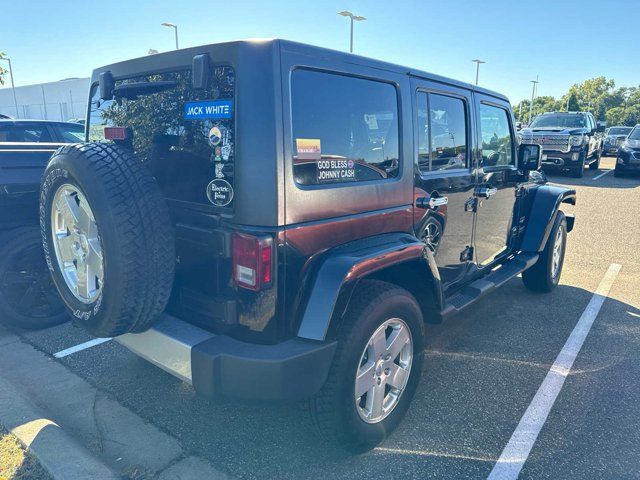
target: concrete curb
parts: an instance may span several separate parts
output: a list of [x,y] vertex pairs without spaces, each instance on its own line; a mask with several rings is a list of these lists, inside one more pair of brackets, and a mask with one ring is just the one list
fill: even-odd
[[48,419],[17,390],[11,383],[0,377],[0,423],[15,436],[35,457],[46,471],[56,480],[117,480],[122,479],[76,442],[61,428],[55,423]]

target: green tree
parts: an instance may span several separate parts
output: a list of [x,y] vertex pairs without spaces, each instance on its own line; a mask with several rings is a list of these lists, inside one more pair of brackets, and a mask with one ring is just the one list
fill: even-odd
[[[580,84],[575,84],[570,88],[568,94],[570,102],[572,97],[575,97],[580,108],[575,110],[591,111],[600,120],[604,120],[606,109],[607,100],[610,98],[615,87],[615,81],[602,76],[586,80]],[[570,112],[573,109],[569,108]]]

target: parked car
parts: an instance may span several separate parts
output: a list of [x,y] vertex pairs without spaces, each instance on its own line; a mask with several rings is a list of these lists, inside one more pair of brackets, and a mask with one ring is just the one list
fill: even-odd
[[38,209],[40,182],[46,165],[53,152],[65,143],[84,141],[84,128],[76,124],[35,120],[12,120],[2,119],[0,123],[0,320],[15,326],[25,328],[43,328],[69,320],[49,275],[42,250],[42,239],[40,234]]
[[630,173],[640,173],[640,124],[634,127],[628,135],[626,139],[617,152],[617,159],[614,174],[617,178],[625,174]]
[[93,72],[86,143],[62,147],[50,160],[41,187],[41,220],[47,263],[66,306],[78,324],[97,336],[111,336],[134,352],[190,384],[207,397],[273,401],[306,400],[318,431],[352,452],[373,448],[394,430],[407,410],[423,372],[424,322],[439,322],[474,304],[479,298],[520,274],[527,288],[546,293],[558,285],[573,217],[559,210],[562,203],[575,203],[575,190],[546,184],[536,172],[541,162],[539,145],[517,145],[511,106],[503,95],[451,79],[366,58],[281,40],[232,42],[179,50],[101,67]]
[[623,144],[633,127],[619,126],[614,126],[605,130],[603,141],[602,154],[603,156],[616,155],[620,146]]
[[548,112],[543,114],[536,116],[528,127],[521,130],[520,135],[521,141],[541,145],[542,149],[542,164],[544,169],[569,171],[574,177],[582,178],[586,164],[593,170],[598,169],[602,152],[601,132],[604,131],[604,127],[597,124],[592,114],[588,112]]

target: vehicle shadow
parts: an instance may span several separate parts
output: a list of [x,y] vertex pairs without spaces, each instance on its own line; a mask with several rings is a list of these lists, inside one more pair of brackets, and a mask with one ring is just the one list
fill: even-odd
[[[434,476],[451,478],[486,477],[592,295],[590,291],[563,284],[548,295],[533,294],[524,289],[519,279],[513,279],[501,289],[445,324],[427,327],[426,366],[420,386],[407,416],[398,429],[380,448],[360,456],[351,456],[318,438],[303,405],[249,405],[231,402],[219,405],[196,395],[193,389],[133,355],[124,356],[121,365],[110,364],[109,370],[118,372],[117,385],[101,382],[97,384],[141,416],[179,439],[185,449],[208,460],[219,470],[233,477],[252,478],[355,478],[362,476],[378,478],[405,477],[412,471],[429,468]],[[637,351],[640,334],[640,309],[614,299],[608,299],[593,329],[609,339],[617,350],[616,355],[591,360],[570,375],[587,375],[614,367],[624,351]],[[636,335],[627,335],[631,328]]]
[[[602,163],[598,170],[592,170],[585,168],[583,178],[573,178],[569,172],[564,172],[553,170],[543,171],[549,181],[555,183],[572,186],[579,186],[605,188],[621,188],[623,189],[636,188],[640,186],[640,174],[627,174],[622,177],[614,177],[615,158],[603,157],[604,166]],[[604,173],[605,175],[598,177]]]

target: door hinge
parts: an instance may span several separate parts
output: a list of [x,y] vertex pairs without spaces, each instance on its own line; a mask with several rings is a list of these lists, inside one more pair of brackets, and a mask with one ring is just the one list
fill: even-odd
[[466,246],[466,248],[461,252],[460,256],[460,260],[461,262],[470,261],[473,259],[474,248],[470,246]]

